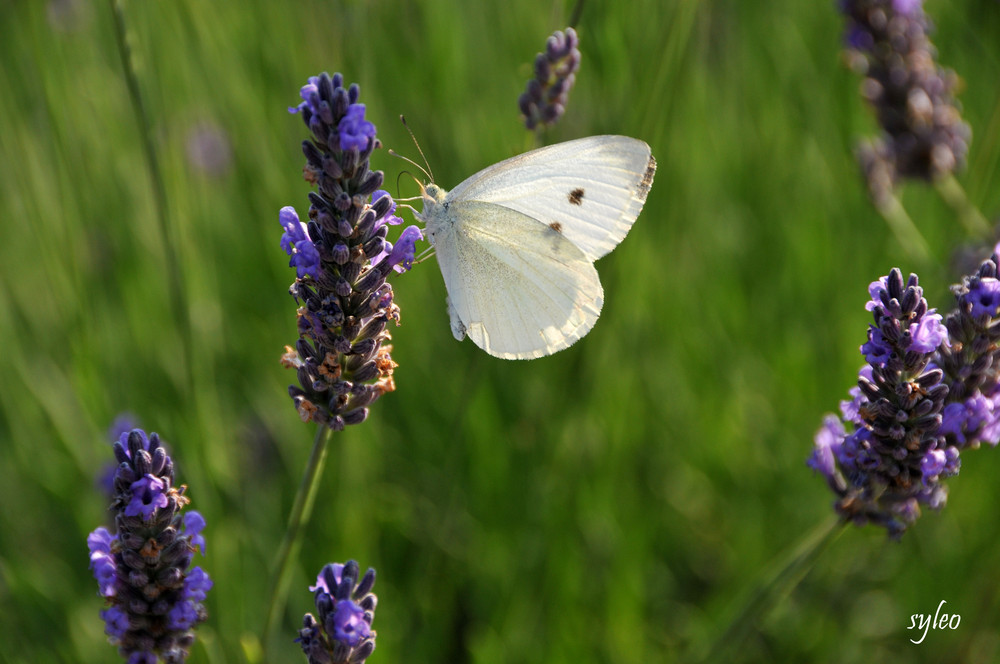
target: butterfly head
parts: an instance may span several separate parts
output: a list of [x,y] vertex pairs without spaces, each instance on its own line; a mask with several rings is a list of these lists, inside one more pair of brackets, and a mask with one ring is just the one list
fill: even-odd
[[422,186],[422,197],[425,202],[430,201],[437,204],[443,204],[447,192],[434,183],[431,183],[425,186]]
[[421,184],[421,195],[423,206],[422,213],[419,217],[426,222],[428,218],[433,216],[439,207],[444,209],[448,208],[445,201],[448,192],[432,182],[426,186]]

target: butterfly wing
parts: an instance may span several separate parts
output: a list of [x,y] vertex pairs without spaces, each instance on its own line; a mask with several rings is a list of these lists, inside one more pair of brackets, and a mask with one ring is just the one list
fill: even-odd
[[603,302],[603,291],[596,271],[589,257],[559,231],[513,209],[479,201],[452,201],[442,214],[447,214],[451,223],[438,224],[442,229],[435,242],[437,258],[448,292],[453,334],[460,339],[466,334],[482,349],[494,356],[506,359],[530,359],[550,354],[567,347],[587,333],[598,319]]
[[526,215],[547,225],[557,224],[560,232],[592,261],[610,252],[626,235],[642,208],[654,176],[656,163],[646,142],[629,137],[605,135],[588,137],[548,146],[513,157],[482,170],[460,184],[448,194],[448,199],[492,203]]

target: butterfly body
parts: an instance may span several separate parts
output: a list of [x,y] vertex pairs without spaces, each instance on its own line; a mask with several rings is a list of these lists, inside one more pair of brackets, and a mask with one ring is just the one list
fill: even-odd
[[639,214],[655,173],[655,163],[645,142],[621,136],[595,136],[549,146],[508,159],[476,173],[449,192],[431,183],[424,189],[422,214],[428,239],[434,247],[447,290],[452,331],[457,340],[468,336],[489,354],[506,359],[529,359],[548,355],[571,345],[593,327],[603,306],[603,291],[593,262],[617,246]]

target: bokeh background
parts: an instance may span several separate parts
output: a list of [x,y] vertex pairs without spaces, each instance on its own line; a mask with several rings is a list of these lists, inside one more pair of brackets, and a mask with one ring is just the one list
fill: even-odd
[[[834,410],[856,378],[867,322],[867,284],[895,266],[918,273],[931,305],[949,310],[954,256],[967,240],[953,213],[929,187],[907,185],[902,200],[932,250],[927,260],[908,255],[869,203],[852,154],[855,140],[876,128],[840,55],[842,23],[833,1],[637,0],[586,3],[578,27],[584,61],[564,120],[543,137],[547,143],[603,132],[631,135],[649,142],[660,166],[644,211],[624,244],[597,264],[607,294],[603,315],[589,337],[553,357],[527,362],[502,362],[451,338],[439,271],[431,258],[394,281],[404,324],[393,332],[397,391],[376,403],[367,423],[335,436],[273,662],[304,661],[292,639],[313,598],[306,588],[324,563],[352,558],[378,569],[375,662],[649,663],[681,660],[718,638],[734,608],[809,532],[830,518],[831,493],[804,464],[823,413]],[[0,661],[91,663],[120,661],[103,634],[95,583],[87,567],[86,534],[109,518],[96,478],[112,459],[106,429],[123,410],[167,439],[190,497],[208,521],[205,567],[216,581],[190,662],[256,662],[271,567],[313,438],[313,427],[299,421],[285,390],[294,377],[277,360],[296,334],[290,270],[279,246],[279,207],[308,207],[299,144],[307,135],[299,117],[287,114],[307,76],[326,70],[356,81],[384,146],[417,157],[397,117],[405,114],[444,187],[530,145],[515,104],[548,33],[565,26],[572,2],[542,2],[127,2],[128,34],[165,186],[170,243],[179,258],[190,330],[171,314],[167,256],[143,144],[117,50],[110,2],[37,0],[0,5]],[[827,548],[799,584],[760,615],[729,661],[984,662],[1000,657],[1000,482],[1000,451],[967,452],[944,511],[926,515],[896,544],[877,528],[849,529]],[[941,61],[963,76],[961,101],[974,133],[968,168],[959,178],[970,199],[992,220],[1000,208],[1000,4],[990,0],[927,0]],[[933,612],[943,599],[962,624],[910,644],[910,615]],[[382,150],[372,157],[394,194],[416,194],[407,165]]]

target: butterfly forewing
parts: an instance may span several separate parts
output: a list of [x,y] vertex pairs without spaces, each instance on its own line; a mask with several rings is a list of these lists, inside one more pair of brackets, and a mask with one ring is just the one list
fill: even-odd
[[624,136],[593,136],[544,147],[495,164],[468,178],[448,194],[448,201],[479,201],[493,203],[526,215],[548,226],[554,226],[592,261],[610,252],[625,236],[641,210],[652,181],[656,165],[648,145],[642,141]]

